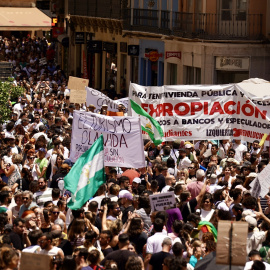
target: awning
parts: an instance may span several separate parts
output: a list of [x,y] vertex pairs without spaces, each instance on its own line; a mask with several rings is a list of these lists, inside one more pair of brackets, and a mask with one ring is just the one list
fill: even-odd
[[19,7],[21,8],[15,7],[17,8],[11,7],[0,7],[0,31],[29,31],[38,30],[49,31],[51,28],[51,18],[46,15],[37,8],[27,8]]

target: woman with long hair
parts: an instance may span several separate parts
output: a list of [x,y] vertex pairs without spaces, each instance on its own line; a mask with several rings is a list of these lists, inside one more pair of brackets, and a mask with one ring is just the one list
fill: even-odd
[[49,209],[43,209],[43,213],[44,221],[42,222],[41,229],[43,233],[48,232],[52,231],[51,230],[51,228],[53,224],[51,220],[51,213]]
[[76,219],[72,222],[68,235],[68,239],[70,242],[73,248],[75,248],[79,246],[82,246],[85,240],[86,224],[84,219]]
[[12,188],[12,187],[16,182],[21,177],[20,172],[18,165],[19,164],[22,162],[22,156],[19,154],[13,154],[12,159],[13,164],[4,164],[2,168],[5,174],[8,178],[8,186]]
[[147,235],[143,230],[144,225],[141,217],[135,217],[130,220],[130,222],[129,227],[127,231],[127,233],[129,236],[130,243],[131,242],[135,244],[135,249],[138,255],[141,256],[142,256],[143,252],[143,246],[146,244],[147,240]]
[[142,218],[144,225],[143,230],[147,232],[151,226],[152,224],[150,216],[151,210],[150,200],[148,196],[139,196],[138,205],[138,210],[135,210],[135,214],[136,213]]
[[215,212],[215,210],[213,208],[213,204],[214,202],[213,197],[211,193],[206,192],[204,195],[200,205],[200,213],[201,221],[210,221],[212,217]]
[[16,181],[12,187],[12,191],[15,192],[17,188],[22,191],[29,190],[29,186],[33,178],[29,170],[28,169],[24,167],[21,172],[21,178]]
[[63,155],[59,154],[57,154],[56,161],[53,167],[52,174],[52,175],[56,174],[61,167],[63,163],[64,159]]
[[231,170],[229,166],[225,166],[223,169],[223,171],[221,175],[219,176],[218,181],[220,183],[228,183],[228,187],[231,188],[231,186],[233,183],[233,179],[231,175]]
[[7,247],[2,247],[0,250],[0,269],[3,270],[10,270],[17,269],[19,261],[19,255],[17,251],[11,248]]

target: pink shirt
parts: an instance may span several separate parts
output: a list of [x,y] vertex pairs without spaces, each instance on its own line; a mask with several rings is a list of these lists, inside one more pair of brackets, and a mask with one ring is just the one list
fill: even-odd
[[[196,181],[192,182],[187,185],[187,189],[191,194],[192,199],[198,196],[204,184],[204,183],[199,181]],[[207,193],[208,192],[210,191],[210,190],[208,186],[206,188]]]

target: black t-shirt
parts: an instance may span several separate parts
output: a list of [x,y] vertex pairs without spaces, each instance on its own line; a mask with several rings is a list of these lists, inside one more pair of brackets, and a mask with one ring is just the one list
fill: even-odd
[[165,258],[169,256],[173,256],[170,253],[161,251],[161,252],[156,253],[152,255],[150,260],[149,263],[151,266],[152,264],[152,268],[156,270],[161,270],[163,269],[163,265],[162,265]]
[[127,261],[130,256],[138,256],[135,253],[128,250],[116,250],[118,251],[114,251],[108,254],[105,258],[105,259],[99,264],[104,265],[107,260],[112,260],[116,262],[118,267],[118,270],[125,270],[125,266]]
[[141,256],[143,253],[143,248],[147,241],[147,237],[148,238],[146,233],[144,232],[143,231],[140,235],[136,235],[132,236],[132,234],[129,238],[130,242],[134,243],[135,244],[135,248],[138,255]]
[[[181,212],[184,222],[187,222],[187,219],[188,215],[195,212],[195,209],[197,205],[197,201],[196,198],[194,198],[189,201],[189,202],[184,204],[181,210]],[[188,203],[189,203],[190,209],[189,211]]]
[[65,256],[70,255],[72,255],[73,251],[72,245],[71,245],[70,241],[66,240],[67,239],[62,239],[60,245],[57,247],[60,248],[63,250]]
[[29,190],[29,185],[30,183],[24,178],[20,179],[19,178],[16,182],[18,185],[18,189],[25,191],[25,190]]
[[61,173],[56,174],[52,177],[52,181],[50,187],[51,188],[59,188],[58,184],[58,180],[63,179],[64,179],[64,178],[67,174],[68,173],[64,173],[60,172]]
[[126,208],[123,207],[123,209],[121,209],[123,213],[122,220],[123,224],[127,221],[128,217],[128,213],[129,211],[133,213],[135,209],[134,208],[131,204],[130,206],[129,206]]
[[165,178],[162,174],[158,174],[160,175],[156,176],[155,180],[159,181],[158,182],[159,187],[158,191],[160,191],[160,193],[163,188],[164,186],[165,188]]
[[105,258],[109,253],[113,252],[113,249],[112,248],[108,248],[108,249],[101,250]]
[[20,235],[16,233],[13,231],[12,230],[9,234],[9,236],[14,248],[19,250],[23,250],[24,249],[23,238],[22,240],[22,235]]

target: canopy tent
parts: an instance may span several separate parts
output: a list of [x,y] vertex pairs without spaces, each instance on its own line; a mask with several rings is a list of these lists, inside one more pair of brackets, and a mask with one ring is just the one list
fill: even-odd
[[0,7],[0,30],[3,31],[38,31],[36,30],[49,31],[51,28],[51,18],[46,15],[37,8],[12,7]]
[[252,79],[245,80],[240,83],[234,85],[240,90],[243,90],[249,93],[253,96],[253,99],[264,100],[269,100],[270,98],[270,82],[259,78],[250,78]]

